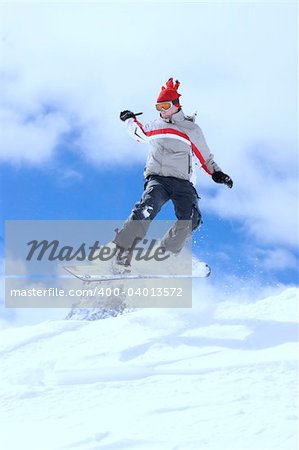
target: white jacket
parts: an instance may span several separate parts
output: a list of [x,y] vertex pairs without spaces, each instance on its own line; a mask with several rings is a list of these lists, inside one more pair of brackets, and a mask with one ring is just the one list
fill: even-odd
[[150,149],[145,168],[145,177],[152,175],[170,176],[188,180],[194,183],[194,167],[193,169],[194,158],[200,164],[207,174],[211,175],[216,171],[222,170],[215,162],[199,126],[195,124],[194,117],[185,116],[181,109],[169,119],[159,118],[143,126],[137,119],[130,118],[125,121],[129,134],[138,141],[142,142],[149,143]]

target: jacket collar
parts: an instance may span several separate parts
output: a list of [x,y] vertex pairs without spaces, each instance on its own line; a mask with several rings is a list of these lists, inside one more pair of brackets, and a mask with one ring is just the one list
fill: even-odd
[[180,109],[177,113],[173,114],[170,118],[164,119],[160,116],[161,120],[168,123],[174,123],[183,122],[181,121],[185,120],[185,116],[182,109]]

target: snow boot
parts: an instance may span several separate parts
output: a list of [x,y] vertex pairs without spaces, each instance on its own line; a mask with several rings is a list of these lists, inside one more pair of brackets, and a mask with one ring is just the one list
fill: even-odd
[[130,255],[131,257],[131,253],[130,249],[125,249],[114,244],[116,247],[116,251],[111,263],[111,269],[113,274],[127,274],[131,272],[131,260]]

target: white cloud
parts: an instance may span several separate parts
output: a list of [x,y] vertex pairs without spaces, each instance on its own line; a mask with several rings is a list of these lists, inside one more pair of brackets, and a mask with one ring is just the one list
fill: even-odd
[[1,127],[0,132],[0,158],[5,161],[16,162],[18,163],[25,162],[33,164],[39,164],[48,160],[63,134],[69,131],[70,127],[63,115],[59,113],[54,113],[36,116],[32,119],[23,117],[12,111],[2,110],[0,114]]
[[297,261],[294,255],[289,251],[283,248],[276,248],[278,249],[266,250],[261,249],[257,251],[257,255],[261,264],[265,268],[269,270],[285,270],[286,268],[295,269],[296,271],[297,265]]
[[[284,133],[284,139],[288,139],[296,117],[289,117],[296,105],[292,90],[296,83],[296,67],[292,60],[296,47],[295,23],[278,36],[277,27],[284,17],[287,24],[292,18],[292,6],[217,4],[179,4],[159,6],[159,16],[167,16],[169,23],[177,24],[179,30],[169,38],[157,28],[157,5],[128,3],[123,5],[92,4],[60,5],[46,4],[2,5],[2,81],[4,85],[2,104],[26,122],[27,115],[38,114],[45,105],[56,105],[57,110],[66,117],[66,121],[79,123],[91,138],[85,150],[88,155],[90,148],[98,147],[97,160],[105,160],[105,153],[100,150],[101,144],[110,146],[109,154],[126,161],[128,149],[121,153],[124,146],[124,132],[118,117],[121,108],[143,109],[148,119],[155,114],[153,104],[160,87],[172,73],[182,80],[183,104],[188,111],[197,108],[212,147],[219,151],[225,150],[222,161],[228,160],[232,145],[263,137],[274,141]],[[138,152],[132,143],[130,149],[132,158],[138,158]],[[58,139],[62,131],[58,129],[56,135]]]
[[[203,202],[204,208],[226,218],[240,220],[247,231],[258,240],[271,244],[292,246],[296,247],[298,243],[298,222],[297,211],[298,185],[296,169],[291,163],[287,173],[284,173],[285,163],[275,166],[275,149],[266,149],[260,148],[260,158],[255,158],[255,151],[248,150],[246,155],[240,154],[232,165],[231,175],[234,180],[234,188],[230,190],[222,186],[213,185],[213,192],[206,191]],[[283,155],[279,155],[278,161]]]

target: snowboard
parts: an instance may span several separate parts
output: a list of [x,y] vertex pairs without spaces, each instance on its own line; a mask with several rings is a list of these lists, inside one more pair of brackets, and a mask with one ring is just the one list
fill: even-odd
[[98,281],[96,282],[105,281],[123,280],[148,279],[175,279],[198,278],[205,278],[211,275],[211,269],[206,263],[202,262],[198,265],[197,265],[195,273],[191,274],[186,274],[182,275],[176,274],[156,274],[134,273],[133,272],[114,274],[100,274],[95,265],[68,266],[64,266],[64,269],[69,273],[79,279],[83,281]]

